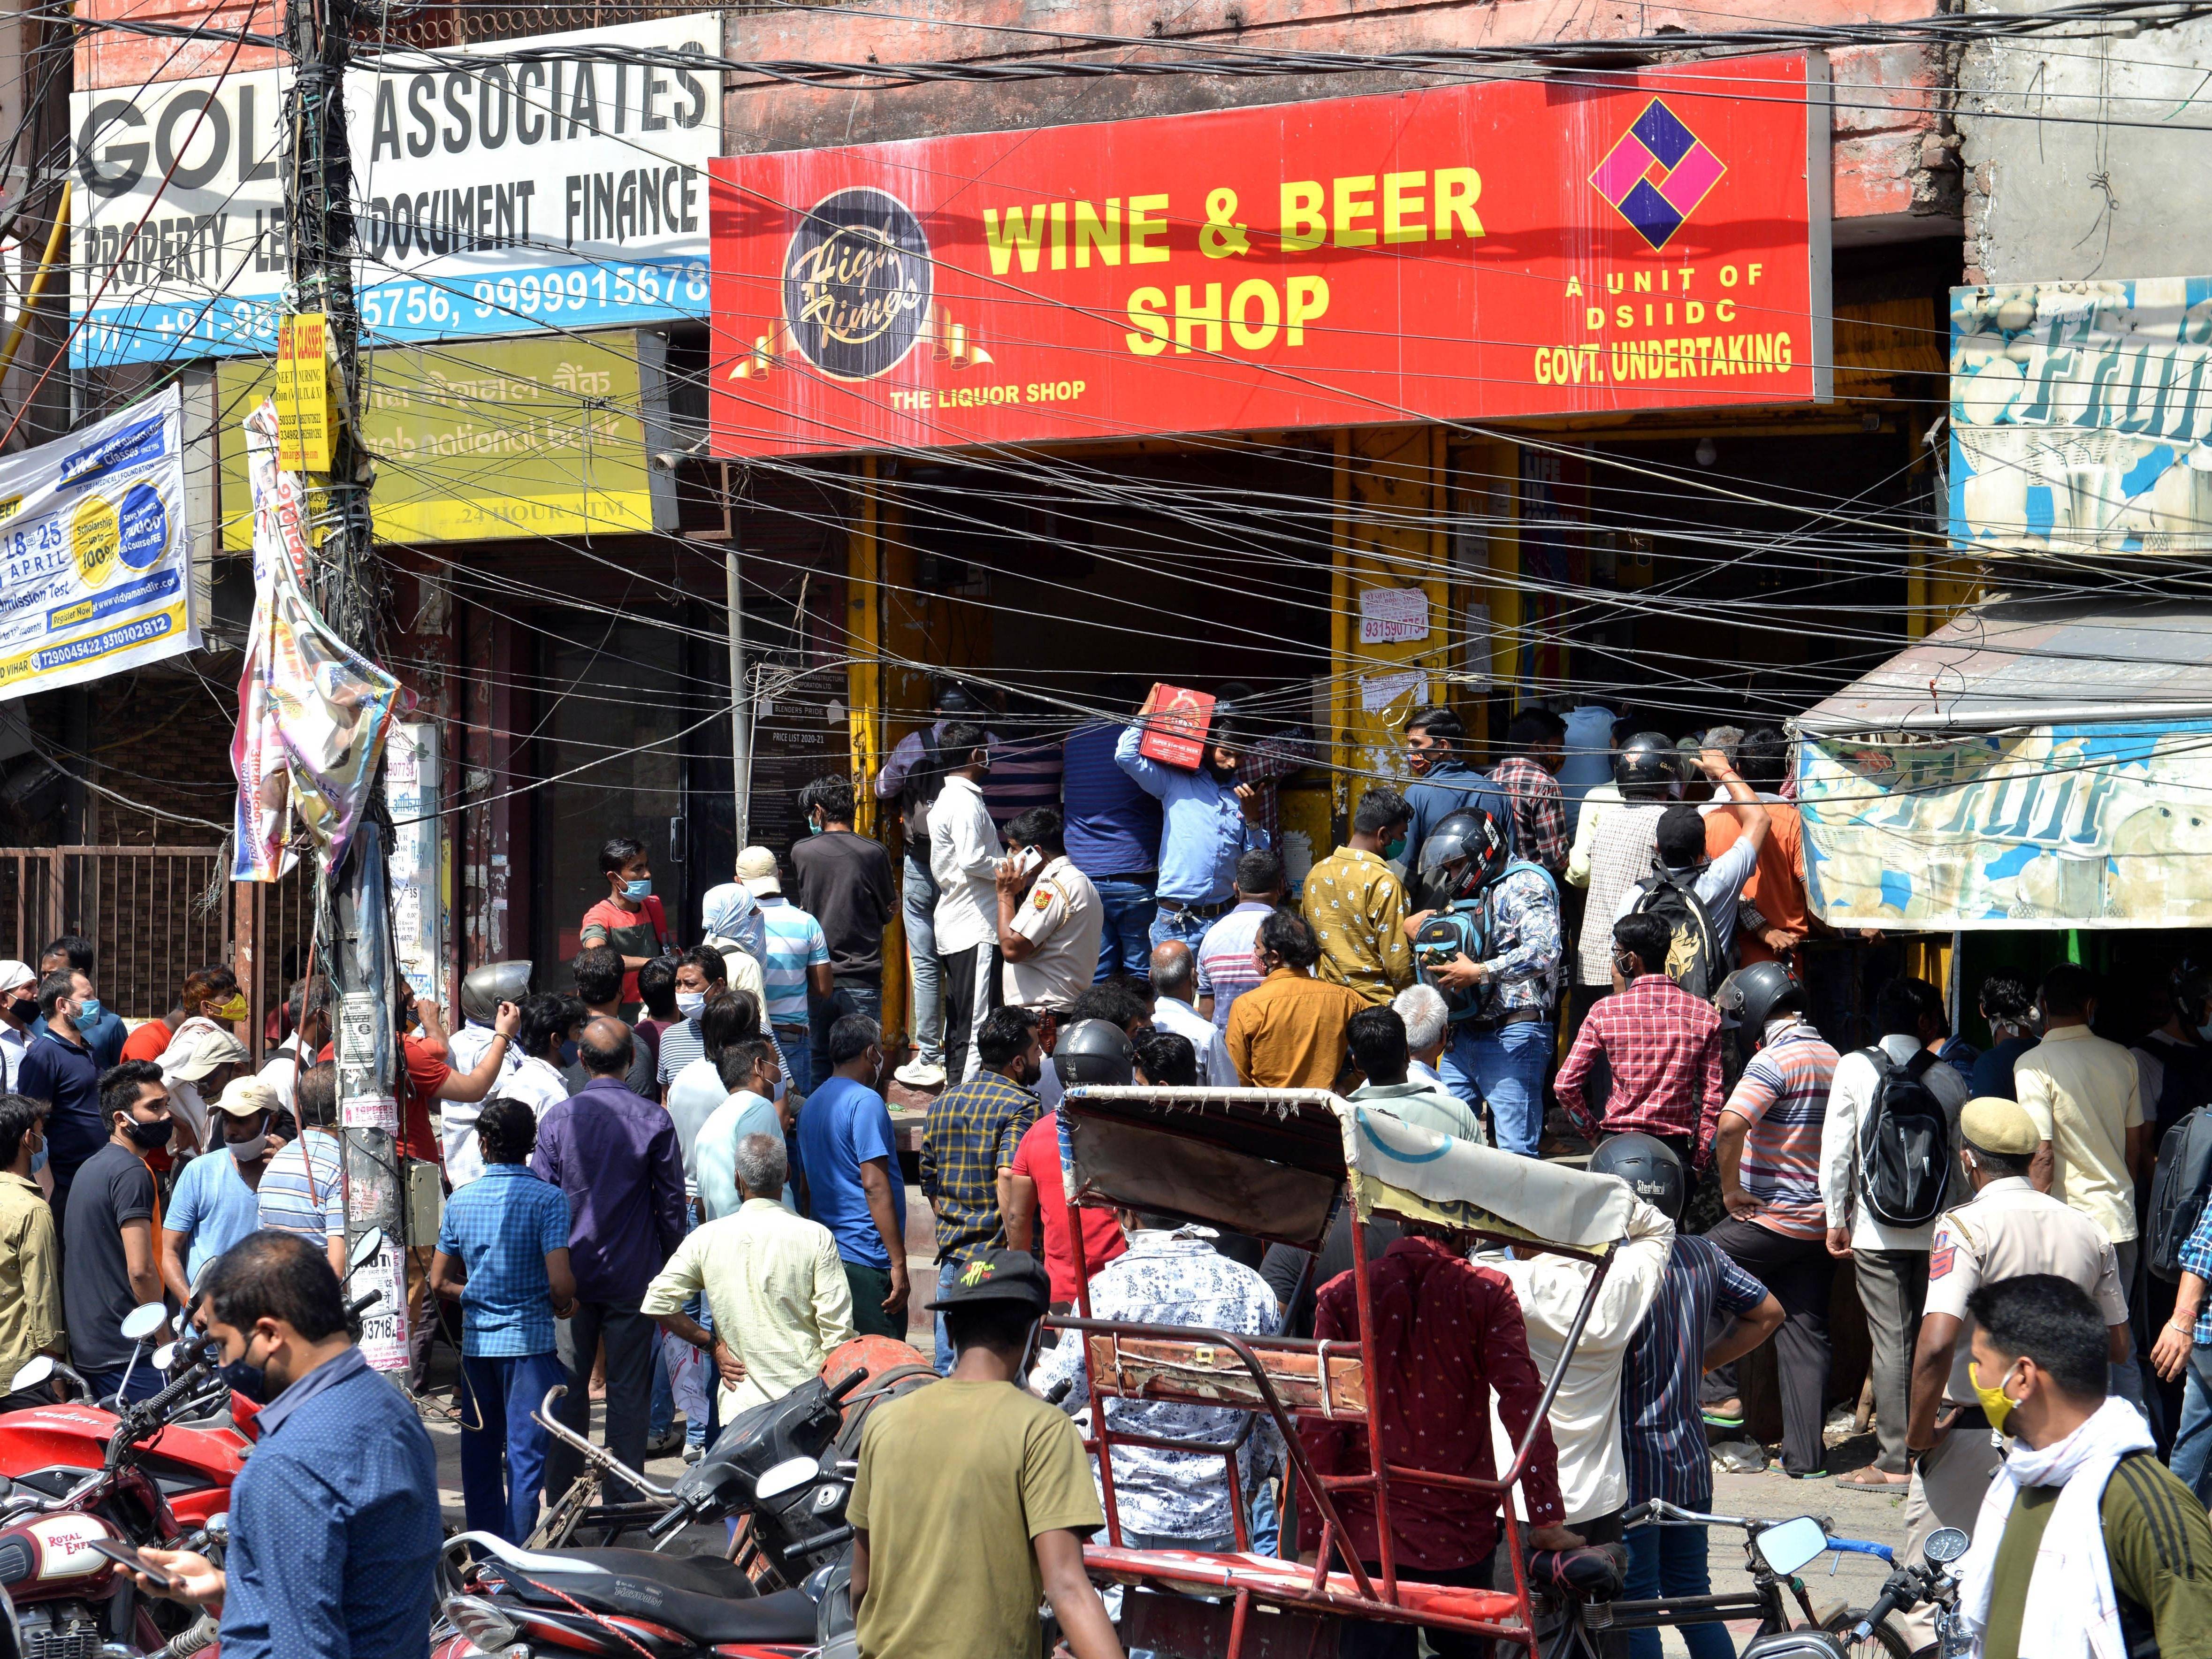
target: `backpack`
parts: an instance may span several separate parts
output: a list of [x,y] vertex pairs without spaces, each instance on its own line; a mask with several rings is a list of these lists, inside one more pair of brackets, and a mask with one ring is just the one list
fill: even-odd
[[1694,890],[1694,878],[1684,882],[1662,872],[1640,882],[1632,914],[1655,915],[1668,927],[1672,939],[1666,966],[1668,977],[1689,994],[1708,1001],[1719,986],[1723,967],[1717,933],[1707,909]]
[[1878,1086],[1863,1114],[1859,1129],[1859,1197],[1870,1214],[1884,1225],[1915,1229],[1932,1222],[1943,1210],[1953,1166],[1949,1117],[1923,1079],[1940,1062],[1936,1054],[1923,1048],[1901,1067],[1877,1046],[1862,1051],[1878,1069]]
[[2190,1112],[2166,1131],[2160,1143],[2151,1182],[2143,1231],[2144,1255],[2148,1273],[2167,1284],[2178,1282],[2184,1271],[2181,1249],[2196,1227],[2212,1182],[2212,1108],[2202,1107]]

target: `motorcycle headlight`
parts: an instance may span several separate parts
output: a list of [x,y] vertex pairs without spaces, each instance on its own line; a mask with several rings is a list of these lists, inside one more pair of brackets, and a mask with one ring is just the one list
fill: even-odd
[[528,1649],[517,1642],[519,1630],[501,1608],[488,1599],[471,1595],[459,1595],[449,1598],[443,1610],[453,1626],[481,1651],[501,1659],[530,1659]]

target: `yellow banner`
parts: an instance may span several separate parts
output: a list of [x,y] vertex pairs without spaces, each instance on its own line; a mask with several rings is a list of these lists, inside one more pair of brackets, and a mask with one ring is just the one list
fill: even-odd
[[[362,375],[362,440],[379,462],[371,501],[379,539],[418,543],[518,539],[582,534],[635,533],[673,526],[672,495],[665,478],[660,491],[648,466],[641,337],[633,330],[584,335],[379,350],[368,355]],[[224,548],[250,551],[252,534],[242,433],[227,422],[220,432]],[[274,390],[278,365],[269,360],[224,362],[216,372],[222,408],[248,410]]]
[[331,403],[325,351],[326,317],[321,313],[285,316],[280,324],[274,395],[279,422],[278,467],[289,471],[328,472],[331,465]]

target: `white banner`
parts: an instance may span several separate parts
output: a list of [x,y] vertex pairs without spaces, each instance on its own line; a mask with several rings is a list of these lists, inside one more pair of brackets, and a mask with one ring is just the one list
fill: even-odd
[[0,459],[0,699],[94,679],[198,647],[200,622],[192,601],[191,535],[185,520],[181,392],[173,384],[160,395],[54,442]]
[[[696,71],[557,58],[461,67],[396,55],[349,75],[345,96],[353,159],[364,341],[372,344],[634,324],[708,314],[708,161],[721,150],[720,75],[702,62],[720,53],[720,15],[711,13],[477,46],[468,55],[492,58],[525,48],[647,46],[701,57]],[[76,313],[93,313],[72,349],[79,366],[271,352],[289,252],[280,175],[283,88],[289,71],[267,70],[73,94],[78,195]]]

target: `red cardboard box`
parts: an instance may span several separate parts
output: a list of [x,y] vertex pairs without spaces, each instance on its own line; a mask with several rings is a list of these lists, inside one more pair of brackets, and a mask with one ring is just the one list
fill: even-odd
[[1206,735],[1217,699],[1207,694],[1155,682],[1142,711],[1149,719],[1139,752],[1161,763],[1194,772],[1203,765],[1206,750]]

